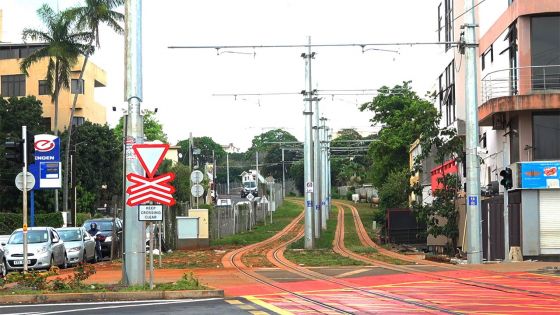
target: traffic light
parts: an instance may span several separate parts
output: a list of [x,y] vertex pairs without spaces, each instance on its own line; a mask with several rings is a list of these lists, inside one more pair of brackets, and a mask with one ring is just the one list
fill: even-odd
[[23,140],[19,140],[6,139],[5,143],[4,144],[5,152],[5,156],[6,160],[21,164],[23,164]]
[[507,190],[511,189],[513,186],[512,170],[510,168],[506,167],[505,169],[500,172],[500,177],[501,175],[502,179],[500,182],[501,185]]

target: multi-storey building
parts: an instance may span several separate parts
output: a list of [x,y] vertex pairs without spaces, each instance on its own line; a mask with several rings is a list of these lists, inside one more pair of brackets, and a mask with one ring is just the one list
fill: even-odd
[[[513,187],[508,192],[509,246],[519,247],[524,257],[540,257],[560,255],[560,144],[560,48],[560,2],[556,0],[506,0],[481,2],[476,8],[476,15],[478,47],[478,117],[480,129],[480,146],[481,170],[480,176],[483,195],[482,208],[482,225],[484,258],[492,260],[505,258],[504,223],[504,201],[505,189],[500,183],[501,179],[500,172],[507,167],[513,170]],[[446,52],[442,60],[442,73],[437,83],[436,104],[442,115],[442,127],[455,127],[460,135],[465,135],[465,87],[464,56],[452,45],[444,45]],[[439,40],[443,42],[460,42],[465,8],[465,0],[442,0],[438,7],[438,28]],[[432,174],[441,174],[445,172],[443,165],[432,169]],[[461,167],[451,169],[465,181]],[[462,218],[465,210],[464,204],[459,206]]]
[[[45,80],[48,64],[47,58],[31,66],[29,70],[29,76],[24,75],[20,69],[20,62],[34,51],[42,46],[42,44],[16,44],[0,43],[0,96],[5,97],[15,97],[32,95],[37,97],[43,104],[43,116],[47,127],[54,131],[54,105]],[[101,124],[106,124],[106,108],[94,100],[94,88],[106,86],[106,73],[89,60],[82,82],[78,82],[80,72],[83,61],[83,55],[72,69],[70,90],[61,89],[59,97],[59,109],[58,113],[59,121],[58,130],[62,131],[67,128],[69,122],[72,104],[74,96],[73,92],[78,91],[82,94],[78,98],[73,124],[81,125],[85,120]]]
[[481,166],[481,184],[499,188],[499,196],[493,197],[482,210],[490,214],[490,243],[490,258],[504,258],[503,238],[492,239],[493,231],[503,229],[503,201],[504,187],[498,184],[501,179],[500,172],[509,166],[514,174],[513,189],[509,190],[509,242],[511,246],[520,246],[522,254],[526,257],[560,255],[560,141],[560,2],[556,0],[517,0],[507,2],[493,3],[491,7],[480,6],[479,10],[481,34],[479,41],[480,81],[478,116],[481,129],[481,145],[489,151],[482,157],[484,162]]

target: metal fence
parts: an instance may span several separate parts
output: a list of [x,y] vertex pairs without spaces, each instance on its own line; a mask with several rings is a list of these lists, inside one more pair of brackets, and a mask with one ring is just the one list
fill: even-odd
[[283,201],[281,184],[268,184],[266,197],[262,198],[258,197],[251,201],[244,200],[230,205],[218,205],[212,208],[209,213],[209,227],[211,239],[219,239],[231,235],[241,233],[252,230],[255,225],[264,225],[271,224],[274,219],[274,211],[281,206]]
[[482,100],[485,102],[493,98],[523,94],[544,93],[560,90],[560,65],[549,65],[547,66],[538,66],[522,67],[503,69],[491,72],[485,75],[481,80],[482,86]]

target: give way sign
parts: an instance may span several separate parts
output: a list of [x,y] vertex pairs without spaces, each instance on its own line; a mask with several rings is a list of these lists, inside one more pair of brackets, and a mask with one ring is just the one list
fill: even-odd
[[175,179],[174,173],[168,173],[155,177],[156,172],[169,149],[169,144],[134,144],[132,148],[140,162],[147,175],[146,177],[133,173],[127,174],[127,179],[134,184],[127,188],[128,197],[127,202],[128,206],[133,206],[152,201],[170,206],[176,203],[172,195],[176,189],[168,183]]

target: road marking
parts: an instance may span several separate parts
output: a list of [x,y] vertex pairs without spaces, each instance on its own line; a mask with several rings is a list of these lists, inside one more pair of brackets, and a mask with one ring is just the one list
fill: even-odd
[[369,269],[357,269],[359,270],[355,270],[340,274],[335,276],[335,278],[344,278],[348,276],[354,275],[365,272],[369,271]]
[[238,300],[224,300],[228,303],[232,305],[237,305],[244,304],[244,303]]
[[274,312],[281,315],[293,315],[293,313],[263,301],[253,296],[244,296],[244,298],[251,302],[264,308]]
[[255,308],[251,305],[238,305],[239,308],[245,310],[254,310]]
[[251,314],[256,315],[269,315],[269,313],[262,311],[250,311]]
[[[122,305],[106,306],[86,308],[66,310],[60,310],[48,312],[22,313],[18,313],[4,314],[6,315],[29,314],[53,314],[68,313],[72,313],[80,311],[87,311],[109,309],[113,309],[130,307],[149,306],[169,304],[174,304],[202,302],[207,301],[222,300],[222,298],[210,298],[208,299],[184,300],[158,300],[162,302],[154,303],[133,304],[127,305]],[[83,305],[79,303],[77,304],[65,303],[65,305]],[[128,301],[128,303],[138,303],[135,301]],[[58,305],[56,304],[42,304],[45,305]],[[18,305],[18,307],[22,308],[22,305]]]

